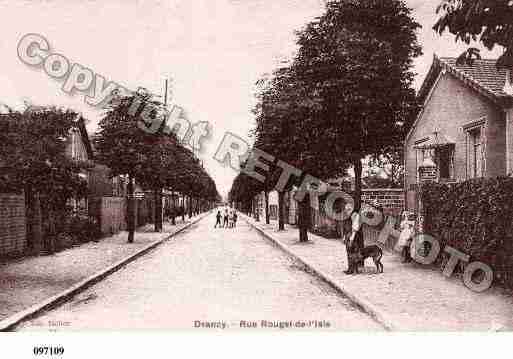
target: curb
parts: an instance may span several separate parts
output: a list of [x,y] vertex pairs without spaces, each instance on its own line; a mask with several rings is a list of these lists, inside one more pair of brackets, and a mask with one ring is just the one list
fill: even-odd
[[193,220],[175,232],[152,243],[132,254],[124,258],[105,269],[99,271],[79,282],[67,289],[51,297],[24,310],[6,318],[0,322],[0,332],[4,332],[13,331],[18,325],[42,312],[53,308],[65,302],[86,289],[97,283],[148,252],[157,247],[164,242],[175,236],[206,217],[211,212],[206,212],[208,213]]
[[333,277],[317,268],[306,260],[297,254],[285,244],[275,238],[265,230],[250,221],[248,216],[242,215],[245,221],[277,246],[284,252],[301,263],[311,272],[317,277],[329,285],[338,292],[349,299],[352,303],[361,309],[365,313],[369,315],[380,324],[388,331],[395,331],[400,330],[399,326],[390,319],[387,314],[365,299],[357,295],[353,292],[336,281]]

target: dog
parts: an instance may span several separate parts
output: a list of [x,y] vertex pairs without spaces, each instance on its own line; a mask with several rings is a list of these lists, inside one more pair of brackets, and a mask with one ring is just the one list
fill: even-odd
[[[383,273],[383,264],[381,263],[381,259],[383,255],[382,249],[377,245],[372,245],[364,247],[359,253],[354,253],[353,264],[361,260],[365,261],[366,258],[372,258],[375,265],[377,269],[377,273]],[[358,273],[358,265],[355,265],[354,268],[355,272]]]

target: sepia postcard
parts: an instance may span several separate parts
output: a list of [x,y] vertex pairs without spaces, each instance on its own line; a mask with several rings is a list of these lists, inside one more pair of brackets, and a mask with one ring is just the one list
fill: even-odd
[[[54,340],[67,333],[151,331],[198,334],[241,333],[358,333],[368,339],[380,332],[511,332],[513,325],[513,1],[502,0],[44,0],[0,0],[0,24],[0,331],[51,336]],[[73,357],[64,345],[41,341],[30,346],[29,357]]]

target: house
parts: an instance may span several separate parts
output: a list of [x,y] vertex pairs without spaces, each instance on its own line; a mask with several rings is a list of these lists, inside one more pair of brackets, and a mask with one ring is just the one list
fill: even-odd
[[71,204],[75,210],[86,213],[88,209],[89,202],[92,198],[116,196],[123,196],[126,191],[125,179],[121,176],[110,177],[110,169],[103,165],[94,163],[94,150],[89,135],[85,126],[85,121],[81,116],[76,120],[76,124],[70,131],[70,133],[66,140],[66,155],[73,160],[79,162],[88,163],[88,168],[83,170],[79,175],[87,181],[88,187],[88,198],[84,199],[72,199]]
[[474,178],[504,176],[513,172],[513,93],[511,71],[502,69],[498,70],[495,65],[496,61],[485,59],[475,60],[470,64],[457,64],[456,58],[439,58],[435,56],[431,67],[418,94],[423,105],[422,109],[407,136],[404,143],[405,159],[405,170],[406,210],[416,210],[418,202],[417,195],[418,184],[425,180],[441,182],[459,182]]

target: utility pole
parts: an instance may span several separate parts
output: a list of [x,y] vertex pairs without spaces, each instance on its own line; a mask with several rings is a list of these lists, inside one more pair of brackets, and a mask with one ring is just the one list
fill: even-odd
[[[155,212],[155,231],[160,233],[163,229],[164,216],[163,203],[163,188],[154,188]],[[164,106],[167,107],[168,87],[168,80],[166,77],[165,81],[164,98]]]
[[165,86],[164,101],[164,105],[167,106],[167,102],[168,90],[168,80],[166,77],[165,82]]

